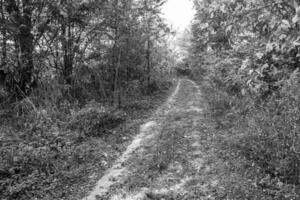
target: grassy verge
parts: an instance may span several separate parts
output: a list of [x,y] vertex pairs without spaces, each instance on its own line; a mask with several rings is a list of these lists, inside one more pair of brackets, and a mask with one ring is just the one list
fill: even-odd
[[[206,72],[199,82],[202,88],[203,95],[208,105],[208,111],[207,116],[212,123],[213,131],[215,135],[215,145],[218,154],[228,165],[232,174],[243,175],[238,177],[247,177],[248,181],[243,178],[238,178],[235,175],[227,180],[229,187],[228,191],[237,195],[232,199],[241,199],[245,198],[252,199],[299,199],[299,185],[298,162],[299,158],[293,149],[299,144],[292,133],[297,126],[291,113],[297,113],[297,105],[293,103],[296,99],[292,100],[291,96],[295,93],[288,88],[284,88],[275,95],[263,100],[261,96],[242,94],[238,84],[237,76],[234,76],[234,70],[230,71],[229,69],[233,69],[238,66],[227,66],[221,63],[226,59],[223,58],[214,62],[207,62],[205,66]],[[233,185],[239,185],[238,190],[234,189]],[[294,105],[293,109],[290,105]]]
[[165,98],[168,94],[168,88],[153,95],[154,94],[137,98],[120,109],[114,109],[108,106],[104,106],[94,100],[82,107],[67,104],[59,109],[45,108],[31,108],[30,102],[24,102],[27,112],[19,116],[9,113],[1,116],[2,124],[0,128],[1,135],[0,154],[1,158],[0,165],[0,198],[4,200],[17,199],[79,199],[93,184],[91,179],[96,179],[106,169],[110,166],[114,159],[120,155],[120,153],[130,141],[133,135],[137,133],[139,125]]

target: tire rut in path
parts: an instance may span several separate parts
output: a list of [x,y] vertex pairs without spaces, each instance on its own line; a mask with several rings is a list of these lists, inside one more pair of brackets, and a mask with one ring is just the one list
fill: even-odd
[[170,110],[173,106],[176,101],[176,97],[180,89],[182,80],[179,80],[176,87],[174,91],[165,103],[160,107],[157,110],[147,123],[143,124],[140,129],[140,133],[134,138],[132,142],[127,148],[120,158],[118,158],[111,168],[108,169],[97,183],[95,188],[91,191],[87,197],[83,198],[83,200],[96,200],[100,198],[108,192],[111,186],[117,183],[121,183],[127,175],[128,170],[125,165],[126,161],[130,158],[131,154],[139,148],[140,148],[145,141],[150,139],[159,132],[160,125],[159,124]]
[[[196,142],[202,139],[198,136],[202,135],[197,129],[203,117],[203,101],[201,101],[201,93],[199,87],[192,81],[183,78],[181,85],[177,92],[172,104],[165,113],[163,120],[160,124],[161,128],[158,137],[152,138],[144,148],[144,149],[136,154],[135,159],[131,165],[130,175],[126,181],[126,184],[120,185],[111,192],[111,196],[104,199],[117,200],[133,200],[156,199],[181,199],[181,197],[177,198],[171,196],[180,192],[184,193],[185,189],[185,185],[193,179],[191,175],[186,173],[189,171],[193,173],[201,167],[204,161],[201,158],[203,153],[200,145]],[[166,165],[162,171],[158,168],[158,174],[156,166],[160,166],[161,162]]]

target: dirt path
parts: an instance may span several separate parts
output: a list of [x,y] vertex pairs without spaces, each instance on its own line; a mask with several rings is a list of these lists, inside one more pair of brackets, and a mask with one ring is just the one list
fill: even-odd
[[140,134],[136,136],[132,143],[123,154],[98,182],[94,190],[83,200],[96,200],[100,199],[107,200],[123,200],[170,199],[219,199],[216,197],[224,197],[226,189],[225,184],[221,181],[224,174],[224,164],[214,153],[215,149],[209,145],[213,135],[205,119],[203,111],[205,104],[202,99],[199,87],[193,82],[187,79],[183,79],[178,82],[177,87],[166,103],[159,108],[147,123],[141,126]]
[[160,107],[158,109],[155,113],[149,120],[149,121],[141,126],[140,130],[140,134],[137,135],[132,142],[127,148],[125,152],[122,155],[115,163],[111,168],[106,171],[104,176],[98,181],[96,186],[92,192],[86,197],[82,200],[93,200],[102,196],[106,194],[112,185],[117,183],[121,183],[128,173],[128,170],[124,163],[129,159],[133,152],[141,146],[143,142],[152,138],[156,134],[157,134],[160,127],[159,123],[162,119],[172,107],[175,101],[175,99],[181,87],[181,80],[179,80],[175,89],[171,96],[168,98],[167,102]]
[[213,121],[206,115],[207,107],[199,87],[193,82],[187,79],[183,79],[178,82],[177,87],[169,98],[140,129],[140,133],[123,154],[98,182],[94,190],[84,200],[217,200],[226,199],[230,200],[261,199],[271,200],[274,199],[273,193],[279,190],[267,188],[261,183],[266,178],[258,177],[260,169],[234,152],[226,150],[220,146],[220,136],[216,131]]

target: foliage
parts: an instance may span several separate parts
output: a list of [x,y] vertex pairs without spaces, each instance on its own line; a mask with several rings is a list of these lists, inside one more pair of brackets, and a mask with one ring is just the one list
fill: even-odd
[[[49,196],[56,197],[63,197],[67,192],[67,185],[75,182],[84,179],[84,174],[85,168],[81,163],[86,162],[92,158],[99,160],[94,153],[96,149],[95,144],[76,143],[76,138],[80,135],[76,132],[64,131],[59,130],[58,127],[52,124],[52,120],[44,115],[36,119],[34,124],[30,124],[28,129],[23,132],[14,132],[15,138],[5,135],[5,139],[2,140],[1,151],[1,157],[2,159],[0,167],[1,175],[1,198],[18,199],[44,198]],[[66,188],[65,193],[59,188]]]
[[88,103],[90,104],[85,105],[85,107],[80,110],[75,114],[74,115],[69,123],[68,127],[72,130],[77,130],[81,133],[83,134],[81,138],[85,138],[88,136],[100,136],[109,133],[109,130],[115,128],[123,122],[125,121],[126,117],[126,113],[123,112],[119,110],[115,110],[112,108],[106,108],[101,105],[101,104],[93,102]]
[[[125,96],[121,91],[127,89],[129,82],[138,80],[145,88],[150,82],[152,77],[157,75],[152,73],[155,67],[161,66],[160,72],[166,73],[162,63],[166,61],[159,56],[165,36],[170,32],[159,14],[163,1],[125,1],[119,0],[103,1],[99,0],[85,1],[80,0],[74,1],[50,1],[46,0],[40,1],[29,0],[19,1],[11,1],[1,0],[1,41],[2,45],[1,52],[0,82],[1,88],[1,97],[11,98],[11,102],[16,98],[21,99],[29,95],[37,88],[42,88],[46,84],[57,82],[67,90],[59,89],[64,93],[70,93],[68,100],[80,99],[81,95],[88,96],[92,100],[89,96],[95,94],[100,98],[113,101],[117,104],[122,104],[119,99]],[[21,26],[27,27],[24,34],[18,33]],[[25,9],[27,13],[21,11]],[[167,50],[166,54],[171,54]]]
[[231,147],[236,149],[243,155],[260,166],[272,177],[278,178],[285,183],[299,185],[300,178],[299,173],[299,167],[300,159],[298,150],[300,146],[298,130],[299,126],[298,120],[299,112],[299,46],[298,42],[299,32],[299,26],[296,13],[297,3],[293,5],[292,1],[258,1],[254,0],[248,1],[230,0],[218,1],[194,0],[197,12],[192,28],[193,37],[191,41],[189,59],[192,64],[193,78],[200,80],[206,92],[212,115],[216,119],[217,128],[225,130],[231,133],[228,140]]
[[[0,139],[0,199],[62,199],[70,194],[72,186],[86,181],[91,169],[103,170],[109,161],[116,155],[125,134],[120,126],[124,126],[124,122],[134,117],[141,118],[141,113],[133,117],[131,111],[136,109],[134,105],[125,111],[127,105],[135,101],[142,113],[148,112],[170,87],[171,83],[167,80],[171,74],[172,51],[166,46],[166,37],[170,31],[159,13],[164,1],[158,0],[144,1],[128,0],[65,0],[0,0]],[[106,141],[107,137],[112,141]]]
[[[119,153],[123,143],[132,136],[135,132],[132,128],[138,130],[139,124],[134,124],[144,117],[145,113],[154,108],[155,104],[161,100],[165,95],[160,96],[156,95],[154,98],[144,97],[140,99],[135,98],[135,104],[142,105],[137,113],[131,114],[132,110],[138,109],[134,106],[128,109],[128,114],[121,110],[110,106],[105,106],[95,101],[90,102],[81,108],[77,104],[61,103],[59,108],[51,109],[48,107],[35,110],[26,102],[18,106],[23,108],[26,106],[26,115],[24,112],[20,117],[15,116],[11,119],[6,116],[2,115],[1,118],[6,126],[2,125],[0,128],[1,133],[0,138],[1,140],[0,151],[1,160],[0,165],[0,195],[2,199],[59,199],[66,198],[74,192],[74,188],[78,190],[77,185],[83,185],[87,183],[89,175],[93,172],[102,173],[106,168]],[[5,121],[12,120],[11,124]],[[18,121],[18,123],[12,123]]]

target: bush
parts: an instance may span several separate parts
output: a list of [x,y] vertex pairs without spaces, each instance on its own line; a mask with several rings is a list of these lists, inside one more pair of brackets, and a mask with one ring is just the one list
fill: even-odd
[[[87,134],[97,136],[103,132],[92,133],[91,131],[101,131],[115,127],[125,120],[124,112],[105,109],[95,102],[91,103],[75,114],[75,120],[70,124],[78,128],[78,130],[70,130],[62,125],[55,117],[59,114],[49,109],[28,110],[24,118],[19,117],[23,123],[22,127],[18,127],[23,131],[10,127],[1,133],[0,154],[1,159],[0,164],[0,195],[1,199],[33,199],[52,198],[61,199],[69,192],[69,186],[87,180],[87,166],[93,163],[100,163],[104,159],[101,155],[101,149],[106,147],[90,140],[83,140],[83,134]],[[68,115],[64,114],[66,122],[68,119]],[[79,131],[87,131],[84,133]]]
[[228,66],[224,60],[222,61],[216,59],[207,66],[202,66],[207,73],[203,75],[201,84],[210,109],[210,113],[214,120],[218,129],[227,137],[223,142],[227,147],[235,149],[250,160],[258,165],[266,171],[271,177],[275,177],[286,183],[299,185],[300,181],[300,138],[299,134],[300,126],[300,100],[299,89],[300,85],[299,80],[300,76],[297,70],[290,74],[289,79],[282,79],[278,88],[269,93],[267,97],[262,94],[266,91],[261,84],[259,90],[248,89],[245,80],[247,76],[237,69],[237,65]]
[[298,90],[300,85],[298,81],[300,76],[298,74],[294,77],[292,76],[284,85],[277,95],[273,95],[268,101],[264,103],[260,109],[256,109],[247,118],[253,122],[247,127],[249,131],[254,132],[255,137],[251,139],[249,138],[241,142],[241,146],[250,146],[248,148],[252,152],[252,156],[267,169],[272,175],[280,177],[283,181],[295,184],[299,184],[300,178],[300,145],[299,134],[300,126],[299,122],[300,118],[300,96]]
[[49,128],[42,119],[39,124],[37,124],[23,133],[18,133],[16,138],[6,137],[6,140],[2,140],[0,151],[1,160],[0,165],[0,176],[1,182],[0,186],[1,190],[0,195],[2,198],[9,197],[13,199],[27,199],[35,197],[40,198],[48,192],[43,189],[48,188],[54,188],[64,186],[64,182],[58,181],[63,178],[67,178],[65,172],[69,171],[73,168],[71,160],[73,160],[76,153],[75,149],[79,148],[72,143],[72,138],[69,133],[56,132],[54,128],[49,129]]
[[84,135],[83,136],[83,137],[88,136],[103,136],[104,134],[109,132],[109,130],[115,128],[123,122],[125,121],[126,117],[126,113],[124,112],[111,107],[105,107],[100,104],[95,102],[96,101],[92,101],[83,108],[76,113],[74,114],[73,118],[69,123],[68,127],[72,130],[77,130]]

